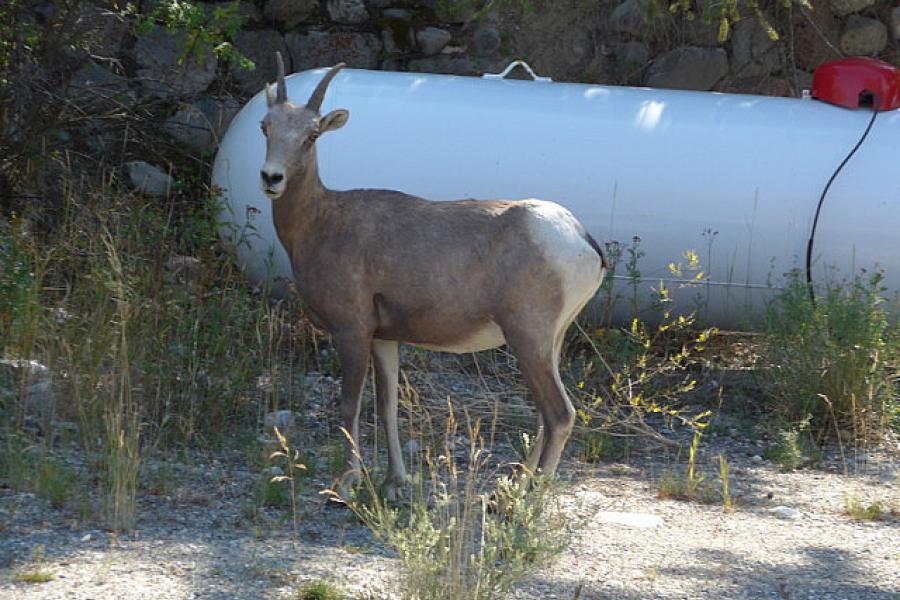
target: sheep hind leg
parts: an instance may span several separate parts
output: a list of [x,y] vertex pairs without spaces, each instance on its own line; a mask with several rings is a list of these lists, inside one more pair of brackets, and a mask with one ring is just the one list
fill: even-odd
[[[537,471],[546,475],[554,475],[563,450],[574,425],[575,412],[560,378],[558,369],[561,334],[533,332],[525,328],[507,327],[503,332],[516,359],[531,394],[543,425],[542,443],[540,447],[540,454],[536,461]],[[530,455],[527,464],[535,457]]]

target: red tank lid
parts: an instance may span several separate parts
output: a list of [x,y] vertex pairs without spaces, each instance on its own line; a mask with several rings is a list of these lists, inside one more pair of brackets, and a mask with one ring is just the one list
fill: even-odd
[[827,102],[849,108],[870,107],[880,111],[885,111],[900,108],[900,69],[888,63],[867,57],[853,57],[826,62],[814,71],[811,94],[814,98]]

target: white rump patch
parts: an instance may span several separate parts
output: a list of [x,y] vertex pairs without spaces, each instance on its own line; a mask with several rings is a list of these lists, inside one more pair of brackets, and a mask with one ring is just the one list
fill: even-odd
[[560,314],[560,321],[557,325],[557,331],[569,324],[596,292],[599,287],[604,272],[601,258],[583,235],[581,226],[569,210],[555,203],[535,199],[523,201],[529,208],[534,218],[530,224],[530,233],[533,241],[544,250],[544,256],[554,266],[562,281],[563,293],[563,308]]

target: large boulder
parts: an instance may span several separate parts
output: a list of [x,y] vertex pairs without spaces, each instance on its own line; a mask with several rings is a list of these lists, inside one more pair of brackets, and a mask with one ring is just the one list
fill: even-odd
[[442,54],[436,56],[412,60],[408,63],[407,68],[409,71],[418,72],[435,73],[457,75],[473,75],[477,73],[477,69],[470,58],[462,56],[454,56]]
[[649,61],[650,57],[649,47],[643,42],[633,40],[618,44],[614,48],[615,57],[619,73],[623,82],[630,84],[636,84],[640,83],[642,73]]
[[196,96],[205,90],[216,77],[217,59],[210,49],[199,51],[188,47],[188,35],[184,32],[170,32],[157,25],[146,34],[140,37],[135,45],[134,56],[138,66],[136,73],[138,82],[148,97],[171,99]]
[[284,37],[289,50],[295,72],[321,67],[331,66],[339,62],[345,62],[349,67],[372,69],[378,68],[379,54],[382,48],[380,40],[372,34],[347,32],[315,32],[305,33],[291,32]]
[[793,28],[794,58],[798,68],[808,71],[813,71],[824,62],[842,57],[838,49],[840,41],[840,28],[828,0],[810,0],[814,11],[794,11],[792,24]]
[[430,55],[438,54],[452,39],[452,34],[446,30],[434,27],[427,27],[415,33],[419,48],[423,54]]
[[266,84],[275,80],[277,72],[277,67],[275,55],[276,51],[281,53],[284,59],[287,72],[291,72],[291,63],[289,49],[283,37],[279,32],[272,30],[252,30],[238,32],[234,39],[234,45],[242,53],[255,63],[255,68],[251,70],[244,69],[234,63],[230,68],[230,72],[244,93],[251,95],[260,91]]
[[320,9],[320,2],[317,0],[268,0],[264,6],[264,14],[267,19],[274,22],[278,26],[286,30],[292,29],[301,24],[313,22],[316,18]]
[[732,70],[737,76],[745,78],[754,77],[770,74],[781,66],[781,56],[778,46],[769,36],[762,24],[755,18],[744,18],[735,25],[731,42],[733,59],[732,64]]
[[130,32],[130,23],[122,13],[95,5],[95,3],[82,2],[78,7],[76,12],[78,37],[78,48],[90,56],[107,58],[116,57],[120,54],[123,44]]
[[845,16],[850,14],[857,13],[875,4],[875,0],[830,0],[831,7],[835,14],[839,16]]
[[662,55],[648,68],[645,80],[645,84],[650,87],[693,90],[711,90],[728,72],[729,68],[727,56],[724,50],[720,48],[690,47],[681,47],[668,52]]
[[66,98],[85,112],[99,112],[118,108],[132,104],[135,98],[133,93],[130,89],[128,79],[113,72],[101,66],[91,63],[77,71],[73,74],[66,91]]
[[[510,33],[508,37],[503,39],[503,44],[511,56],[527,56],[529,63],[539,75],[549,76],[562,81],[583,81],[587,78],[599,80],[604,60],[600,48],[608,41],[604,31],[607,26],[607,15],[600,3],[577,0],[560,0],[554,3],[535,3],[533,10],[521,12],[498,22],[498,30]],[[504,58],[502,62],[509,62],[509,58]]]
[[672,25],[672,18],[669,13],[664,10],[651,11],[652,5],[652,0],[625,0],[614,9],[609,18],[610,29],[617,33],[626,33],[641,39],[649,39],[667,30]]
[[345,24],[359,24],[365,22],[370,17],[366,9],[363,0],[326,0],[326,7],[329,15],[332,20],[338,23]]
[[848,18],[840,40],[841,49],[848,55],[874,55],[879,53],[887,47],[888,36],[887,25],[876,19],[854,15]]
[[231,120],[240,108],[240,104],[233,98],[204,98],[183,108],[165,122],[163,126],[164,131],[183,145],[198,152],[210,152],[216,148],[220,139]]

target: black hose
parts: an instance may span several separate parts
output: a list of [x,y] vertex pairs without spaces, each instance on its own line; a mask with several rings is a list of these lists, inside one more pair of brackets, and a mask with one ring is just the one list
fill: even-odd
[[864,92],[859,95],[863,98],[867,95],[871,98],[872,116],[864,132],[856,144],[843,160],[830,177],[823,190],[819,199],[816,210],[807,246],[806,261],[806,278],[811,304],[815,307],[816,303],[811,271],[813,248],[815,235],[819,218],[824,200],[832,184],[841,171],[862,145],[872,128],[878,113],[879,104],[879,100],[878,96],[869,92]]

